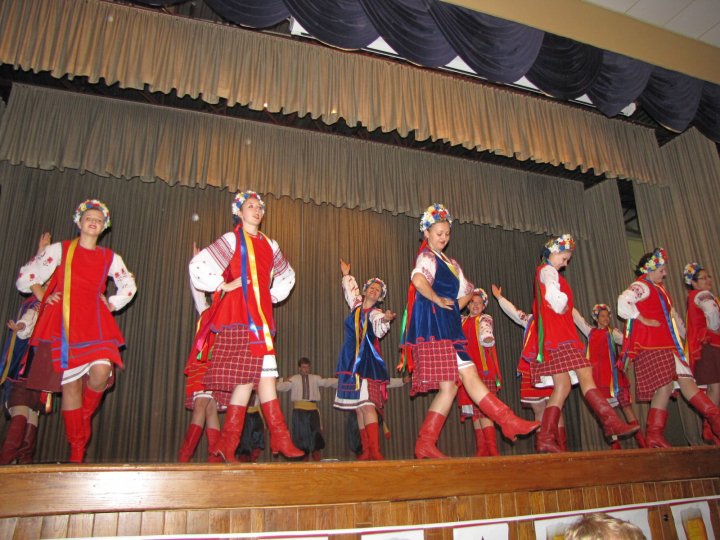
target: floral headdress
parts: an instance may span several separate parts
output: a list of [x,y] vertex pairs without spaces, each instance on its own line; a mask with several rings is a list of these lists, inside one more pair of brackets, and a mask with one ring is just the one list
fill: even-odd
[[691,286],[692,282],[696,280],[698,273],[704,269],[699,263],[695,262],[691,262],[686,265],[683,273],[684,281],[687,286]]
[[93,209],[98,210],[103,214],[104,220],[104,226],[103,231],[110,227],[111,223],[110,218],[110,213],[108,207],[102,202],[96,199],[87,199],[81,203],[76,209],[73,218],[74,223],[79,226],[80,220],[83,214],[88,210]]
[[646,274],[657,269],[666,264],[667,260],[667,256],[666,251],[662,248],[656,248],[652,255],[639,270],[642,274]]
[[576,247],[576,243],[571,235],[566,233],[559,237],[549,241],[545,244],[545,248],[548,253],[560,253],[564,251],[574,251]]
[[451,224],[452,224],[453,219],[446,207],[440,203],[434,203],[428,207],[421,217],[420,220],[419,230],[423,232],[429,229],[434,224],[441,221],[446,221]]
[[250,198],[254,198],[258,200],[260,206],[263,211],[265,210],[265,203],[257,192],[250,190],[245,191],[237,193],[231,206],[233,215],[240,217],[241,213],[241,208],[244,203]]
[[606,304],[597,304],[593,306],[592,311],[592,316],[593,320],[597,322],[599,314],[602,311],[607,311],[609,315],[613,312],[612,311],[610,307]]
[[488,303],[488,296],[484,289],[480,288],[475,288],[473,291],[473,296],[477,296],[476,295],[480,297],[483,304],[486,307]]
[[375,277],[370,279],[363,285],[362,293],[364,296],[368,288],[372,285],[376,283],[381,286],[381,292],[379,297],[378,302],[381,302],[386,297],[387,291],[387,286],[379,277]]

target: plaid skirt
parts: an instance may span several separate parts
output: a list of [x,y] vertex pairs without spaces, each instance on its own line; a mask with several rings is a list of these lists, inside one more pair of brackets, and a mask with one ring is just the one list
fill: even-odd
[[415,361],[415,367],[412,377],[412,383],[410,392],[411,396],[421,393],[438,390],[441,382],[448,381],[459,383],[459,377],[457,359],[457,351],[451,340],[434,340],[417,343],[412,350]]
[[543,363],[535,362],[531,362],[531,378],[532,384],[538,384],[543,376],[564,373],[586,367],[591,367],[591,364],[584,354],[582,350],[575,347],[569,343],[560,344],[557,349],[548,351]]
[[677,380],[678,376],[675,363],[675,357],[674,350],[668,349],[642,349],[635,358],[634,362],[636,381],[636,397],[637,401],[649,401],[653,398],[655,391],[673,381]]
[[251,383],[256,389],[262,372],[263,356],[253,356],[250,346],[250,333],[246,326],[237,326],[224,329],[217,336],[214,343],[208,368],[202,382],[206,390],[212,391],[215,398],[219,405],[227,407],[231,395],[236,386]]

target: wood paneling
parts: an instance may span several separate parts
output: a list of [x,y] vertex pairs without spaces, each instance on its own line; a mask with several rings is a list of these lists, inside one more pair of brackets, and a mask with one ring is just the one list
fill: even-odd
[[[720,448],[690,448],[661,451],[629,451],[438,461],[407,461],[364,463],[305,463],[261,465],[67,466],[6,467],[0,470],[0,538],[18,538],[203,534],[307,530],[349,529],[490,519],[638,504],[684,498],[720,495]],[[668,504],[649,509],[649,522],[656,538],[674,538],[674,525]],[[534,538],[532,518],[511,523],[512,538]],[[426,540],[452,540],[452,527],[440,527],[426,530]],[[720,504],[712,500],[713,526],[719,531],[718,514]],[[348,533],[332,536],[332,540],[357,540],[360,534]]]

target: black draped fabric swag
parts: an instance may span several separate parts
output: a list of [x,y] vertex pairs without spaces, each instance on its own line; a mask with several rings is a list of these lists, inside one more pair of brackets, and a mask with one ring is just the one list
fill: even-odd
[[[256,28],[267,28],[293,16],[313,37],[332,46],[344,49],[361,49],[381,37],[403,58],[425,67],[438,68],[459,57],[481,77],[498,83],[511,83],[525,77],[543,92],[558,99],[573,99],[586,95],[603,114],[612,117],[637,100],[658,123],[678,133],[694,125],[708,137],[720,143],[720,86],[618,54],[600,49],[516,23],[436,0],[205,0],[208,5],[224,19],[235,24]],[[139,4],[153,6],[177,4],[179,0],[133,0]]]

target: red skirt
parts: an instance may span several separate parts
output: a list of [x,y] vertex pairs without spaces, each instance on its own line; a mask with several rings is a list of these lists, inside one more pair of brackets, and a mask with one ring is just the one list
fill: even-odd
[[531,362],[531,380],[533,384],[539,383],[542,376],[548,376],[556,374],[565,373],[585,367],[591,367],[591,364],[581,350],[569,343],[558,345],[557,349],[547,351],[544,362],[541,363],[537,362]]
[[419,343],[413,346],[412,354],[415,359],[415,368],[413,372],[410,394],[412,396],[421,393],[438,390],[441,382],[450,381],[456,383],[460,381],[457,364],[457,351],[451,340],[434,340]]
[[202,382],[206,390],[212,391],[217,403],[221,406],[227,406],[231,395],[236,386],[252,383],[256,389],[260,378],[262,369],[263,357],[253,355],[250,346],[250,332],[246,326],[237,326],[223,329],[215,339],[208,368]]
[[641,349],[634,361],[635,365],[636,387],[636,397],[637,401],[650,401],[654,395],[655,391],[673,381],[678,379],[675,364],[674,350],[668,349]]

